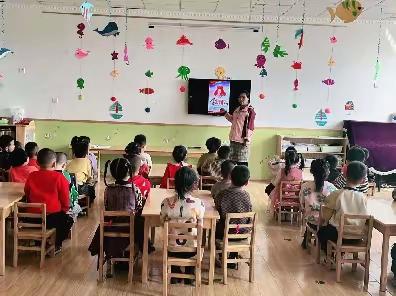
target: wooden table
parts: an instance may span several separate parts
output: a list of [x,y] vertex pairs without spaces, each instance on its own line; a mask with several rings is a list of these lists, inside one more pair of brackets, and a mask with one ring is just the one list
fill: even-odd
[[6,231],[5,226],[5,219],[11,214],[14,203],[20,201],[24,194],[24,184],[18,183],[0,182],[0,275],[5,275],[5,235]]
[[389,242],[390,236],[396,236],[396,203],[391,200],[377,199],[369,199],[368,202],[368,213],[374,217],[374,228],[381,232],[383,236],[382,250],[381,259],[381,265],[380,288],[380,292],[386,292],[387,278],[388,259],[389,253]]
[[[148,283],[148,239],[150,236],[151,227],[161,226],[160,216],[161,204],[164,199],[175,194],[174,190],[161,189],[157,188],[152,188],[143,210],[142,214],[145,218],[144,233],[143,256],[142,277],[142,283]],[[220,217],[218,212],[214,207],[214,202],[209,191],[198,190],[193,192],[193,196],[201,199],[205,205],[205,211],[203,223],[203,229],[211,229],[211,233],[209,247],[210,254],[209,273],[209,285],[213,285],[215,265],[215,236],[216,222]]]

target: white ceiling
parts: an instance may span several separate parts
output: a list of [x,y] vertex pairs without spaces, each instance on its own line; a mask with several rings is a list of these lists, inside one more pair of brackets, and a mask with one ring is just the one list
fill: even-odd
[[[128,8],[137,9],[159,11],[168,11],[210,13],[237,15],[246,15],[258,16],[263,14],[263,6],[266,16],[274,16],[278,15],[279,5],[279,0],[110,0],[111,6],[116,8],[128,6]],[[377,20],[381,19],[380,7],[383,7],[383,19],[391,19],[396,18],[396,1],[392,0],[360,0],[365,10],[361,16],[362,19],[369,20]],[[306,6],[306,16],[314,18],[328,17],[327,6],[334,7],[342,1],[334,0],[305,0]],[[5,0],[6,3],[38,4],[47,6],[72,7],[79,7],[84,0]],[[281,0],[280,13],[285,17],[302,17],[303,5],[304,0]],[[106,8],[108,5],[106,0],[89,0],[98,8]]]

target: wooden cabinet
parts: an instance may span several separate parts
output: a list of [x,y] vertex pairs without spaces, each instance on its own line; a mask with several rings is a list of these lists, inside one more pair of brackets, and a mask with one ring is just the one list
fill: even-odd
[[34,121],[30,121],[29,125],[0,125],[0,136],[6,134],[11,136],[17,141],[21,142],[22,148],[28,142],[35,141],[35,125]]

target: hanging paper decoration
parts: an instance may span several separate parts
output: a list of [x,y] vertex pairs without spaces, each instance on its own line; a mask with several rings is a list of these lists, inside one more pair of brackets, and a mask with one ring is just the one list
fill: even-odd
[[334,67],[336,63],[334,59],[332,58],[334,57],[330,57],[328,61],[328,66],[330,67]]
[[260,71],[259,75],[263,78],[268,75],[267,70],[264,68]]
[[110,113],[110,115],[112,118],[117,120],[123,117],[122,110],[123,112],[123,108],[122,106],[117,100],[115,97],[112,97],[111,100],[113,102],[109,109]]
[[256,62],[255,66],[258,68],[263,68],[265,67],[266,59],[264,55],[261,54],[256,57]]
[[353,101],[347,101],[344,107],[345,110],[347,115],[351,115],[351,114],[355,109],[355,107]]
[[322,127],[326,125],[327,123],[327,116],[325,112],[324,113],[322,109],[318,111],[315,116],[315,122],[318,126]]
[[81,23],[77,25],[77,34],[79,35],[79,39],[80,37],[81,39],[84,34],[85,27],[84,23]]
[[189,79],[188,75],[190,74],[190,68],[186,66],[180,66],[177,71],[178,72],[178,76],[177,74],[176,78],[180,78],[179,77],[184,80],[188,80]]
[[259,94],[259,99],[262,100],[264,100],[265,99],[265,95],[262,93]]
[[302,62],[298,61],[294,61],[292,65],[290,66],[295,70],[301,70],[302,68]]
[[147,37],[145,40],[145,46],[147,50],[151,50],[154,49],[154,42],[152,37]]
[[184,46],[187,45],[193,45],[193,43],[184,35],[183,35],[176,41],[176,45]]
[[324,111],[326,114],[330,114],[331,113],[331,109],[327,107],[327,109],[326,107]]
[[330,43],[332,44],[336,44],[337,43],[337,39],[336,36],[331,36],[330,39]]
[[330,56],[327,63],[328,67],[328,71],[329,73],[328,78],[327,78],[321,81],[326,87],[327,85],[327,92],[326,107],[322,107],[325,111],[325,113],[330,114],[331,112],[329,105],[331,97],[331,89],[332,87],[335,83],[332,72],[333,72],[333,67],[335,66],[334,53],[334,48],[338,41],[334,33],[335,29],[334,27],[333,29],[333,33],[330,37],[329,39],[330,47]]
[[179,90],[182,94],[183,93],[186,91],[186,87],[182,85],[183,86],[180,86]]
[[154,89],[150,88],[143,88],[139,89],[139,92],[143,94],[148,95],[154,94],[155,90],[154,92]]
[[90,52],[91,51],[89,51],[82,49],[78,48],[75,52],[75,54],[74,54],[77,59],[82,59],[88,56]]
[[83,100],[84,98],[83,94],[79,94],[78,96],[78,100]]
[[151,112],[151,108],[150,107],[146,107],[145,110],[146,113],[150,113]]
[[215,48],[219,50],[226,49],[224,48],[229,48],[229,44],[225,44],[227,43],[221,38],[220,38],[216,41],[215,42]]
[[10,54],[11,54],[13,53],[14,52],[9,49],[5,48],[0,48],[0,59],[4,58]]
[[152,78],[154,74],[151,70],[147,70],[145,73],[145,76],[149,78]]
[[83,17],[85,21],[89,24],[92,16],[93,14],[94,5],[87,1],[84,1],[80,7],[80,10]]
[[215,68],[215,75],[219,80],[223,80],[226,79],[226,71],[223,66],[219,66]]
[[127,44],[126,42],[124,48],[123,54],[124,52],[123,61],[127,64],[125,65],[130,65],[129,57],[128,53],[128,49]]
[[381,6],[381,16],[379,24],[378,40],[377,49],[377,53],[375,67],[374,81],[373,84],[374,88],[378,88],[378,81],[379,79],[381,66],[380,65],[381,47],[381,39],[382,25],[383,13],[383,9]]
[[299,106],[295,103],[293,105],[292,103],[292,108],[295,109]]
[[333,79],[329,78],[328,79],[322,80],[322,83],[328,86],[331,86],[335,84],[335,81]]
[[261,44],[261,50],[266,53],[267,53],[270,47],[270,39],[267,37],[265,37]]
[[295,88],[292,90],[297,91],[300,90],[298,88],[299,84],[299,80],[296,78],[293,83],[294,87]]
[[110,21],[103,30],[99,30],[98,28],[94,30],[94,31],[103,36],[107,36],[105,37],[112,36],[117,36],[120,34],[117,23],[113,21]]
[[114,60],[118,60],[118,54],[120,54],[114,51],[111,53],[112,58],[113,62]]
[[273,52],[274,57],[278,58],[279,57],[284,57],[288,55],[289,54],[285,51],[287,50],[282,49],[281,46],[277,45],[276,45]]
[[[298,39],[299,37],[299,41],[297,45],[300,50],[303,45],[304,31],[303,27],[297,30],[296,31],[295,35],[295,39]],[[303,21],[304,23],[304,20]]]
[[128,33],[128,9],[126,5],[125,10],[125,40],[123,54],[124,52],[123,61],[124,61],[126,65],[130,65],[128,49],[127,41]]
[[331,18],[331,22],[334,20],[336,16],[345,23],[349,23],[354,21],[359,17],[363,10],[363,8],[360,2],[356,0],[344,0],[340,3],[339,3],[335,9],[328,7],[327,9],[329,13]]
[[110,76],[114,78],[113,79],[117,78],[119,75],[119,71],[115,69],[110,72]]
[[83,78],[79,78],[79,80],[78,78],[76,82],[77,84],[77,88],[81,89],[80,90],[84,89],[84,86],[85,82]]

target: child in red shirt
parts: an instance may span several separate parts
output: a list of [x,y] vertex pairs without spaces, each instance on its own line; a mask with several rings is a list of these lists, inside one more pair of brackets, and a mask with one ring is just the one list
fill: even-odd
[[[187,163],[184,162],[187,156],[187,150],[185,146],[179,145],[180,146],[175,146],[172,155],[174,159],[174,163],[168,163],[163,177],[161,181],[160,188],[168,188],[168,179],[174,179],[176,172],[182,167],[184,166],[193,167]],[[174,182],[172,181],[170,182],[169,183],[170,187],[174,188]]]
[[26,153],[23,149],[19,148],[20,149],[16,149],[10,154],[11,167],[9,171],[9,182],[25,183],[30,173],[39,170],[35,167],[27,165],[28,161],[28,157]]
[[62,242],[67,238],[74,221],[67,213],[70,207],[69,190],[69,184],[65,177],[60,173],[55,171],[56,157],[55,152],[47,148],[39,150],[37,159],[40,166],[40,170],[30,174],[25,185],[25,193],[28,203],[42,203],[46,204],[47,224],[47,229],[56,228],[56,244],[55,242],[56,253],[61,252]]
[[37,143],[33,142],[27,142],[25,146],[25,150],[29,159],[28,166],[33,166],[37,168],[38,169],[40,169],[40,167],[37,162],[37,154],[39,150]]
[[131,177],[128,181],[133,184],[140,189],[140,191],[143,196],[144,200],[146,200],[150,192],[151,186],[151,184],[149,180],[140,175],[139,174],[139,169],[141,165],[141,159],[139,156],[135,156],[129,160],[131,167]]
[[150,169],[148,165],[144,162],[143,158],[140,156],[141,152],[141,148],[137,143],[133,142],[131,142],[126,146],[125,151],[124,157],[129,161],[131,162],[132,159],[136,156],[138,156],[141,160],[141,164],[139,168],[139,175],[140,175],[147,179],[149,174]]

